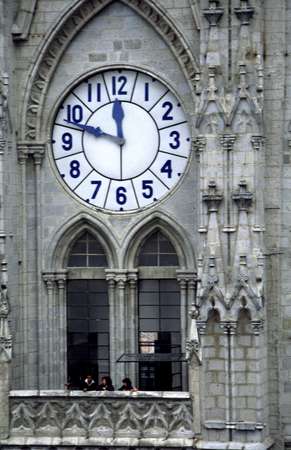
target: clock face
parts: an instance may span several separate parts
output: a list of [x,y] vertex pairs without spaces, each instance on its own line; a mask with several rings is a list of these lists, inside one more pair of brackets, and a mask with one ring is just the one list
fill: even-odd
[[130,211],[139,209],[155,203],[173,189],[185,171],[191,149],[190,129],[179,100],[168,87],[148,74],[133,69],[115,69],[101,72],[93,75],[76,85],[65,98],[57,111],[54,121],[51,138],[54,162],[61,179],[74,195],[89,206],[112,211]]

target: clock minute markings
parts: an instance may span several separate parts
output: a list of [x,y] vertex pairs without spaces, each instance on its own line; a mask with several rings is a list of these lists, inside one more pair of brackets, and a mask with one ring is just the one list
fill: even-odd
[[106,92],[108,99],[109,103],[111,101],[108,89],[105,78],[103,73],[102,72],[102,77]]
[[135,197],[138,209],[139,207],[140,209],[140,206],[136,192],[135,187],[132,179],[131,182],[132,187]]
[[169,190],[170,189],[168,185],[167,187],[167,185],[161,178],[157,176],[155,172],[154,172],[150,169],[148,169],[154,176],[155,177]]
[[160,131],[171,127],[180,125],[188,122],[185,120],[184,121],[176,123],[169,125],[159,128],[157,129]]
[[165,93],[156,101],[148,111],[149,112],[159,103],[161,99],[165,97],[165,96],[169,91],[169,89],[167,89]]
[[76,188],[77,190],[78,188],[86,179],[87,178],[93,173],[91,172],[94,172],[93,168],[79,183],[73,190],[75,193]]
[[181,158],[186,159],[189,157],[182,155],[178,155],[180,154],[165,151],[161,150],[159,150],[159,153],[168,154],[172,156],[178,157]]
[[90,108],[89,107],[77,94],[73,92],[73,95],[82,103],[84,107],[88,109],[92,114],[93,112],[94,111]]
[[104,201],[103,208],[107,207],[106,206],[107,200],[108,199],[109,191],[111,186],[112,180],[110,180],[108,184],[108,186]]
[[56,162],[58,160],[67,159],[65,158],[70,158],[75,155],[83,153],[83,150],[73,153],[71,153],[67,155],[55,158]]
[[133,98],[135,87],[137,82],[138,76],[140,74],[136,73],[135,79],[133,85],[132,91],[131,94],[130,101],[131,103]]

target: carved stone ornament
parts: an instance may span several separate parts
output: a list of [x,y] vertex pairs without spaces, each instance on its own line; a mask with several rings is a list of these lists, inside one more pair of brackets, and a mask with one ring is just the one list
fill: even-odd
[[64,437],[69,446],[70,439],[75,437],[86,439],[86,444],[92,439],[96,445],[116,443],[125,439],[139,439],[141,443],[143,439],[163,439],[165,443],[173,438],[178,439],[193,439],[193,419],[190,399],[157,399],[143,398],[137,393],[137,398],[130,398],[115,394],[107,396],[96,394],[93,396],[77,398],[65,396],[56,398],[52,400],[40,397],[34,398],[11,398],[11,424],[10,428],[12,437],[23,436],[36,438],[40,436],[54,438]]
[[11,360],[12,346],[12,337],[10,332],[8,320],[9,310],[9,303],[6,285],[1,285],[0,298],[0,362],[7,362]]
[[186,360],[190,362],[192,359],[195,354],[195,356],[199,364],[202,364],[202,351],[200,343],[196,320],[199,316],[199,310],[195,304],[192,304],[192,306],[189,313],[190,319],[190,323],[189,336],[186,343]]
[[203,14],[207,20],[210,26],[217,26],[218,23],[222,16],[224,12],[224,9],[219,7],[219,1],[217,0],[209,0],[209,8],[203,10]]
[[240,5],[240,7],[238,7],[234,8],[234,11],[238,19],[241,23],[243,25],[249,25],[250,21],[253,16],[255,9],[249,5],[249,1],[247,0],[241,0]]
[[253,194],[251,192],[247,191],[247,184],[245,180],[241,180],[239,184],[239,189],[232,196],[232,198],[236,203],[240,211],[248,211],[252,203],[253,198]]
[[208,213],[213,212],[217,212],[220,204],[223,198],[222,194],[218,191],[216,183],[214,180],[210,180],[208,184],[208,191],[204,193],[203,193],[202,197],[203,201],[207,204],[208,209]]
[[[62,55],[66,48],[80,29],[85,26],[88,21],[97,14],[105,7],[110,4],[114,0],[80,0],[74,7],[70,7],[67,12],[63,15],[59,23],[54,29],[53,33],[44,40],[44,45],[39,53],[39,57],[28,77],[28,84],[26,88],[27,94],[23,115],[22,131],[21,134],[24,140],[34,140],[39,137],[38,120],[42,112],[42,107],[44,100],[50,81]],[[133,9],[139,14],[143,16],[162,36],[176,56],[188,80],[195,86],[195,74],[198,70],[198,66],[189,48],[189,46],[182,36],[182,33],[177,30],[171,20],[165,15],[165,11],[160,8],[154,0],[122,0],[123,3]]]

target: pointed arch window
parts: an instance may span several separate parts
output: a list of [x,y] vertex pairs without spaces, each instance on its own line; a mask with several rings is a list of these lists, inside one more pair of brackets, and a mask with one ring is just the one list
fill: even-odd
[[86,231],[76,240],[71,249],[68,260],[67,267],[107,267],[108,265],[106,255],[102,245],[92,234]]
[[175,249],[173,245],[170,241],[162,232],[158,230],[151,234],[146,240],[142,246],[139,253],[138,258],[138,266],[178,266],[179,264],[178,258]]
[[138,385],[141,390],[182,390],[182,365],[179,359],[182,351],[180,290],[176,276],[174,266],[179,266],[178,256],[172,242],[160,230],[156,230],[143,243],[137,256],[137,266],[139,267],[138,298],[138,349],[140,361],[138,369],[139,375]]
[[82,382],[88,374],[92,375],[96,382],[103,376],[109,374],[110,367],[109,304],[107,284],[105,277],[104,268],[108,266],[107,257],[102,245],[91,232],[85,231],[73,244],[69,253],[67,265],[70,269],[67,284],[67,359],[68,377],[73,386],[78,388],[82,387]]

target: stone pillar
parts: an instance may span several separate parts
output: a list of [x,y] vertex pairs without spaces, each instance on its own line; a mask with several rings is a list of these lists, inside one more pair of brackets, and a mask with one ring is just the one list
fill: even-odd
[[[127,276],[129,289],[128,301],[126,304],[126,317],[132,318],[128,322],[127,332],[126,347],[126,351],[133,354],[138,352],[137,344],[138,340],[137,305],[137,280],[138,276],[136,270],[129,271]],[[137,385],[138,382],[137,377],[137,363],[129,363],[126,367],[126,374],[132,379],[133,385]]]
[[57,316],[58,338],[59,360],[59,365],[58,369],[56,373],[56,388],[62,389],[67,381],[67,340],[67,314],[66,289],[66,272],[59,272],[54,275],[56,276],[57,290],[56,306]]
[[110,375],[115,386],[116,382],[116,341],[111,337],[115,336],[116,330],[116,305],[115,286],[116,282],[114,272],[105,268],[106,275],[106,279],[108,284],[108,291],[109,311],[109,315],[110,321],[109,319],[110,329]]
[[[125,292],[126,284],[127,280],[126,271],[119,270],[116,274],[116,284],[117,288],[116,293],[116,335],[116,353],[117,359],[126,352],[125,339],[126,339],[125,328],[125,323],[128,323],[128,318],[126,317],[125,298]],[[115,384],[121,382],[125,375],[125,363],[116,363],[115,366],[116,380]]]
[[0,301],[0,439],[6,439],[9,435],[9,419],[10,415],[9,406],[10,372],[10,364],[12,352],[12,337],[10,333],[8,321],[9,307],[7,291],[6,285],[1,284]]
[[[54,336],[57,331],[55,327],[55,275],[52,273],[44,273],[43,277],[47,290],[46,308],[43,312],[43,316],[39,318],[41,322],[40,329],[40,339],[44,342],[42,346],[46,345],[46,349],[42,355],[42,379],[41,383],[44,388],[55,388],[55,383],[54,374],[57,368],[55,363],[56,359],[58,360],[59,349],[54,346]],[[55,356],[55,350],[57,354]]]

